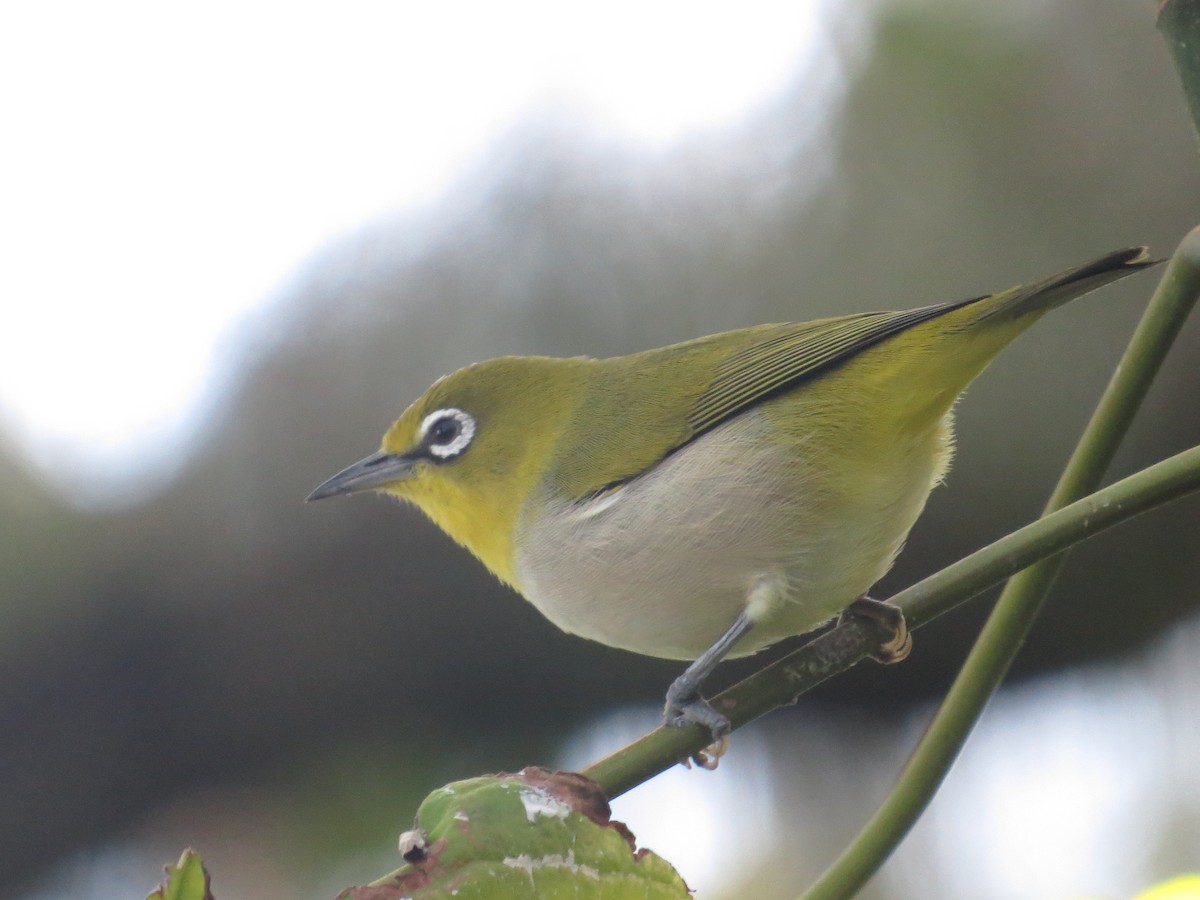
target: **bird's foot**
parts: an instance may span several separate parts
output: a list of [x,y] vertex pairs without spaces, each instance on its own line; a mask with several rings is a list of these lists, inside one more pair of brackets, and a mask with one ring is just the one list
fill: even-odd
[[688,765],[693,762],[700,767],[711,770],[717,768],[720,759],[729,748],[731,724],[728,718],[715,710],[699,693],[697,684],[685,674],[672,684],[667,693],[663,719],[665,724],[672,727],[684,727],[695,724],[708,728],[713,738],[712,744],[692,755]]
[[899,607],[886,602],[873,599],[864,595],[851,603],[839,617],[838,624],[853,616],[865,618],[883,625],[892,633],[891,637],[879,646],[877,650],[869,655],[881,664],[891,664],[900,662],[907,658],[912,648],[912,641],[903,612]]

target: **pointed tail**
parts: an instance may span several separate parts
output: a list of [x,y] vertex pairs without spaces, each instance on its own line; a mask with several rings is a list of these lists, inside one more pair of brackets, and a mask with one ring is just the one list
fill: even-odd
[[982,299],[976,308],[979,314],[970,321],[971,326],[987,320],[1005,321],[1047,311],[1106,284],[1164,261],[1151,258],[1146,247],[1134,247],[1111,252],[1093,261],[1030,285],[1018,287]]

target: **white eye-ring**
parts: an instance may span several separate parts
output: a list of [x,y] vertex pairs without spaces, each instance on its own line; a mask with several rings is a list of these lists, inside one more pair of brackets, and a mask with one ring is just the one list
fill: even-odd
[[421,423],[418,434],[421,441],[425,443],[430,454],[444,460],[461,454],[473,440],[477,428],[475,418],[468,413],[456,408],[448,408],[435,411],[427,415]]

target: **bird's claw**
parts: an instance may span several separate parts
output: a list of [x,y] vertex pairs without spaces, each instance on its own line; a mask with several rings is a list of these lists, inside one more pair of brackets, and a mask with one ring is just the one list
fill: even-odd
[[728,718],[717,711],[688,683],[680,684],[681,678],[673,684],[668,692],[663,718],[665,725],[680,728],[695,724],[708,728],[713,738],[713,744],[693,754],[684,764],[689,766],[693,762],[699,767],[710,770],[716,769],[720,759],[729,748],[731,724]]
[[912,648],[912,640],[902,609],[892,604],[864,596],[857,599],[847,607],[838,620],[839,625],[849,617],[856,616],[880,623],[891,632],[891,637],[868,655],[881,664],[892,664],[900,662],[907,658]]

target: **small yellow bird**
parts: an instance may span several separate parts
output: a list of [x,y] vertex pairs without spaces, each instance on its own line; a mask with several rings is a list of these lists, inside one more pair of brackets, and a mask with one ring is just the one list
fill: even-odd
[[309,500],[373,489],[412,503],[565,631],[642,654],[694,661],[668,690],[665,718],[670,724],[701,723],[720,740],[730,724],[700,696],[700,685],[722,658],[750,654],[785,637],[807,632],[846,609],[888,621],[896,634],[876,658],[896,662],[911,646],[899,609],[865,597],[870,587],[887,572],[952,456],[952,408],[958,396],[1007,344],[1052,308],[1154,263],[1144,247],[1118,251],[1032,285],[969,300],[898,312],[867,313],[800,323],[749,327],[616,358],[503,357],[468,366],[435,382],[387,431],[380,451],[343,470],[313,491]]

